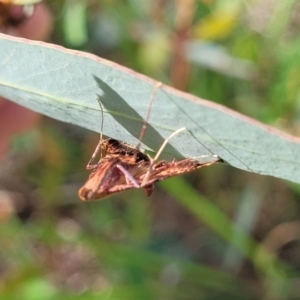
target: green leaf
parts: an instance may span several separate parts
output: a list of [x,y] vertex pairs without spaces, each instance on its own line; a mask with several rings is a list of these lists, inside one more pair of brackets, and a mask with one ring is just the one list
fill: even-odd
[[[104,107],[104,135],[136,145],[157,82],[120,65],[83,52],[73,51],[54,45],[1,35],[0,36],[0,54],[1,60],[0,83],[0,95],[36,111],[51,117],[96,131],[101,131],[101,114],[97,99],[100,99]],[[300,183],[300,150],[299,139],[295,138],[224,107],[163,85],[156,93],[147,130],[142,142],[145,148],[157,151],[165,138],[179,128],[186,126],[187,130],[174,137],[164,152],[165,157],[172,158],[180,156],[189,157],[216,154],[235,167],[256,173],[275,176]]]
[[87,3],[81,0],[78,0],[67,3],[66,6],[65,11],[63,19],[63,28],[66,41],[71,45],[75,47],[79,47],[87,43],[88,39],[87,26],[86,13],[86,9]]

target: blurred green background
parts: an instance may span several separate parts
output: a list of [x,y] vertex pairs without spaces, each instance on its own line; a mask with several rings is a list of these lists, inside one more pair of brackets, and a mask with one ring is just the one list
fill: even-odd
[[[279,179],[249,173],[224,165],[217,165],[157,184],[152,198],[147,198],[142,190],[128,191],[99,202],[82,203],[76,193],[88,177],[85,167],[98,141],[98,134],[44,117],[37,128],[21,136],[14,137],[11,153],[0,165],[0,299],[239,299],[300,299],[300,223],[299,186]],[[91,52],[147,75],[172,86],[226,106],[294,135],[299,134],[300,42],[300,5],[299,1],[183,0],[85,0],[48,0],[47,4],[54,18],[54,29],[51,42],[70,48]]]

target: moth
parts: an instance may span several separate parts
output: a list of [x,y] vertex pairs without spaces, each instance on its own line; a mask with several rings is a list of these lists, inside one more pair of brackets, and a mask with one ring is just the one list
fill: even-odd
[[[150,102],[146,119],[140,134],[139,143],[136,147],[130,145],[110,138],[105,140],[102,139],[102,134],[100,134],[100,140],[86,168],[92,171],[88,179],[78,193],[81,200],[86,201],[99,200],[114,194],[127,190],[137,188],[144,189],[147,196],[151,196],[153,192],[155,182],[193,171],[202,167],[211,165],[223,161],[217,156],[213,154],[211,161],[202,163],[195,159],[189,158],[178,161],[174,160],[170,162],[163,160],[156,162],[163,149],[173,136],[186,129],[182,127],[170,135],[164,142],[154,158],[152,158],[140,150],[140,146],[141,140],[145,132],[150,113],[149,113],[157,90],[161,84],[158,84],[153,94]],[[100,160],[95,164],[91,163],[100,151]],[[101,103],[99,102],[102,111]]]

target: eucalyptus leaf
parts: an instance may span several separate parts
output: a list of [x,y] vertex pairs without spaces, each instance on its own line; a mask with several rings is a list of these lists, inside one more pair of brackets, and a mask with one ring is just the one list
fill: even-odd
[[[24,106],[53,118],[99,132],[101,128],[101,113],[98,100],[100,100],[104,108],[104,123],[103,134],[131,144],[136,145],[149,105],[151,97],[156,89],[158,82],[117,64],[87,53],[69,50],[55,45],[7,36],[0,34],[0,95]],[[187,130],[173,137],[164,153],[164,157],[173,158],[180,156],[196,158],[205,155],[216,154],[231,165],[244,170],[291,180],[300,183],[300,140],[233,111],[225,107],[163,85],[157,89],[146,133],[142,141],[144,148],[157,151],[166,137],[179,128],[186,126]]]

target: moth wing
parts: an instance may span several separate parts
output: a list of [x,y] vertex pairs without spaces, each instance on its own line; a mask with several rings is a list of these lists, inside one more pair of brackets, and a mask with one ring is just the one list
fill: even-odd
[[117,159],[104,159],[98,166],[90,175],[87,181],[79,191],[78,194],[82,201],[86,201],[99,200],[106,197],[106,196],[110,195],[110,186],[118,185],[118,182],[123,183],[122,178],[122,174],[116,166],[120,160]]
[[[197,169],[217,163],[221,161],[222,160],[217,159],[214,161],[206,162],[202,163],[197,160],[193,159],[183,159],[185,160],[169,162],[163,161],[160,162],[155,165],[148,181],[147,184],[153,184],[158,181],[164,180],[171,177],[191,172]],[[141,182],[142,182],[144,175],[140,178]]]

